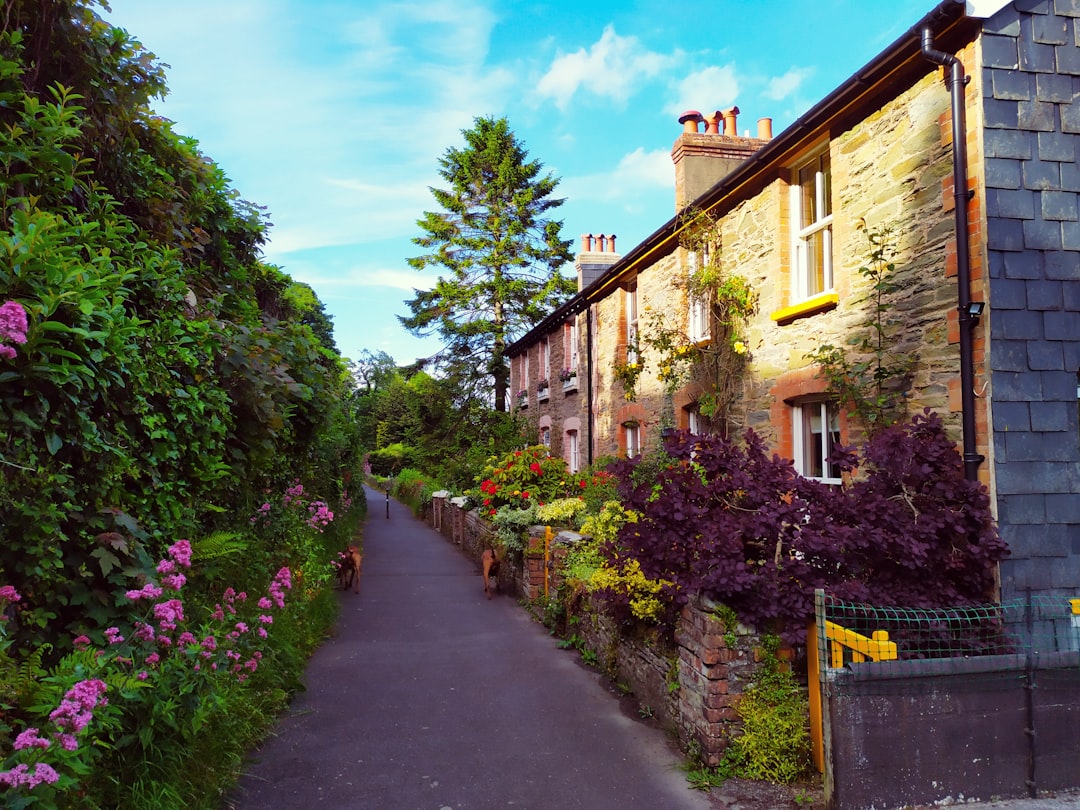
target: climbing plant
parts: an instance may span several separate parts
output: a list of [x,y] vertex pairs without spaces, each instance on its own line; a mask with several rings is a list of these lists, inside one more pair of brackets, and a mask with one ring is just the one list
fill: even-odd
[[824,342],[805,356],[818,365],[833,394],[850,408],[851,415],[871,434],[896,423],[906,417],[906,394],[917,358],[913,352],[901,351],[897,343],[904,324],[896,314],[897,295],[903,288],[896,278],[896,246],[894,228],[888,224],[874,229],[860,218],[859,229],[867,239],[867,262],[857,270],[867,286],[865,293],[854,300],[853,306],[861,308],[866,315],[844,346]]
[[725,267],[720,236],[714,215],[691,207],[681,213],[679,219],[679,242],[692,258],[691,271],[676,285],[700,316],[700,334],[694,334],[681,324],[672,322],[671,314],[646,307],[634,352],[635,362],[616,364],[615,375],[620,381],[628,399],[635,399],[638,379],[648,363],[652,363],[665,392],[669,395],[690,382],[697,383],[699,413],[719,424],[725,424],[742,383],[742,376],[750,357],[746,326],[757,309],[757,295],[748,280]]

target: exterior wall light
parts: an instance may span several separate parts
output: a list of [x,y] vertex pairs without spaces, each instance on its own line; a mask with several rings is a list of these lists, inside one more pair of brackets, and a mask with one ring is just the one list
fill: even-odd
[[973,301],[968,303],[967,308],[967,312],[970,318],[973,322],[977,323],[984,311],[985,307],[985,302],[979,301]]

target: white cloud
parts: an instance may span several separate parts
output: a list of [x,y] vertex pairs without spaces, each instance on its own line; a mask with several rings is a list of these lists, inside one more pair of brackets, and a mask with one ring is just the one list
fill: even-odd
[[814,74],[814,68],[792,68],[783,75],[769,80],[763,94],[766,98],[779,101],[788,98],[797,92],[806,81]]
[[714,66],[692,73],[681,80],[674,89],[673,101],[665,107],[665,111],[676,116],[688,110],[697,110],[706,115],[729,107],[737,103],[740,87],[734,64],[721,66]]
[[319,290],[329,290],[332,298],[334,290],[345,288],[368,288],[377,287],[404,291],[411,294],[414,289],[423,289],[430,286],[430,280],[422,273],[409,269],[369,268],[355,268],[330,274],[324,274],[315,269],[301,267],[290,272],[290,276]]
[[604,30],[599,40],[587,50],[582,48],[572,53],[557,56],[546,73],[540,78],[536,89],[541,98],[553,98],[560,109],[564,109],[580,89],[623,105],[644,79],[653,78],[669,67],[674,57],[650,51],[642,46],[637,37],[621,37],[610,24]]
[[653,194],[657,188],[674,187],[674,173],[670,153],[663,150],[646,151],[640,147],[622,157],[616,166],[608,172],[566,178],[560,185],[560,190],[577,203],[584,201],[599,201],[628,200],[642,193]]

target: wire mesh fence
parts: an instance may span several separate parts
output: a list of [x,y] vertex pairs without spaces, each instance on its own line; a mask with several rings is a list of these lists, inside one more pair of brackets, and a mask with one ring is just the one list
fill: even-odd
[[938,608],[914,608],[853,604],[819,591],[817,602],[818,653],[821,672],[844,670],[844,677],[831,679],[839,685],[870,681],[899,681],[932,675],[986,676],[984,680],[1000,679],[1001,674],[1013,673],[1017,677],[1029,677],[1034,670],[1045,670],[1047,675],[1064,670],[1063,676],[1071,680],[1080,669],[1080,598],[1061,595],[1031,594],[998,603]]

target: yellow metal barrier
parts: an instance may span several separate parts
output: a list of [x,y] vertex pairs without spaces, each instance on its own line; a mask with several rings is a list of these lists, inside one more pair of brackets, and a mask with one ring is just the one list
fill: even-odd
[[888,631],[874,631],[871,637],[864,636],[829,621],[825,621],[825,636],[830,642],[830,668],[842,668],[844,664],[844,652],[845,648],[851,651],[851,662],[865,662],[868,658],[874,661],[897,660],[897,650],[895,642],[889,641]]
[[[875,661],[897,660],[897,648],[895,642],[890,642],[887,631],[876,631],[867,637],[826,620],[825,625],[825,639],[829,644],[829,667],[836,669],[844,667],[845,649],[849,651],[852,662],[864,662],[868,659]],[[812,756],[818,771],[824,773],[825,767],[824,757],[823,724],[820,684],[818,637],[816,623],[811,623],[808,628],[808,679],[811,686],[809,693]]]

